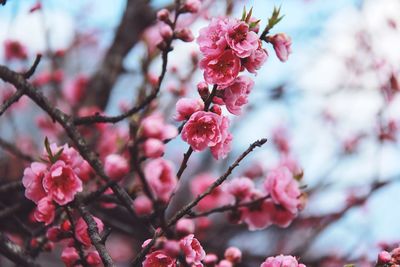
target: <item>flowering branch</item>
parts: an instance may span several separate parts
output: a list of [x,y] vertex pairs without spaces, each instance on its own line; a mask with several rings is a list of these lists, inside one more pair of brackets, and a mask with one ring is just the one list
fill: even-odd
[[0,250],[1,254],[2,254],[14,262],[21,266],[32,267],[39,267],[41,266],[36,263],[22,251],[21,247],[14,243],[10,240],[4,234],[0,232]]

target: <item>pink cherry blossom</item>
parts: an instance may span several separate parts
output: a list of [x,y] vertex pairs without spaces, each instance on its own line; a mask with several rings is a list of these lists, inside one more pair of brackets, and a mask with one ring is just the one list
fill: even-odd
[[221,159],[226,158],[226,157],[231,150],[231,143],[233,139],[233,135],[229,133],[228,134],[225,139],[215,145],[216,146],[210,147],[210,149],[212,154],[215,159]]
[[298,183],[294,178],[293,175],[286,167],[281,168],[270,171],[264,183],[264,187],[266,191],[270,194],[274,203],[281,205],[293,214],[297,213],[300,203],[299,198],[301,194]]
[[149,161],[144,168],[145,177],[148,183],[155,198],[165,202],[167,202],[177,183],[177,179],[172,162],[160,158]]
[[76,174],[71,167],[64,162],[59,160],[51,166],[48,172],[44,177],[43,182],[43,186],[47,194],[51,196],[54,201],[60,205],[64,205],[70,202],[75,198],[75,194],[82,191],[82,182]]
[[250,179],[246,177],[241,177],[230,180],[226,185],[226,189],[228,193],[232,194],[235,198],[235,199],[242,200],[248,199],[251,195],[255,188],[254,182]]
[[85,95],[86,88],[88,83],[88,79],[86,76],[82,75],[78,75],[75,79],[75,80],[71,81],[67,86],[63,87],[63,94],[65,98],[71,105],[75,105],[79,103],[83,98]]
[[[79,242],[88,247],[92,244],[90,237],[88,233],[88,227],[84,219],[82,217],[80,218],[79,218],[75,226],[75,236]],[[96,223],[98,230],[99,234],[100,233],[103,231],[104,227],[104,225],[102,221],[98,218],[93,216],[93,218]]]
[[212,56],[216,56],[222,54],[226,47],[227,43],[225,37],[227,24],[226,19],[218,18],[213,18],[210,24],[206,27],[201,29],[199,36],[197,40],[198,44],[199,44],[200,50],[206,57]]
[[280,256],[273,257],[269,257],[259,266],[262,267],[307,267],[303,264],[299,264],[297,260],[293,256],[289,256],[279,255]]
[[186,120],[189,119],[192,114],[198,111],[200,111],[204,109],[204,102],[200,99],[181,98],[177,101],[176,106],[176,111],[175,120],[180,121]]
[[234,266],[231,261],[226,260],[222,260],[215,266],[218,267],[232,267]]
[[257,74],[256,73],[256,71],[260,69],[261,67],[265,62],[268,58],[268,54],[266,50],[260,47],[256,50],[252,51],[252,52],[249,57],[245,58],[242,63],[245,68],[251,73]]
[[47,170],[47,165],[37,162],[33,162],[30,167],[29,167],[24,170],[24,175],[22,179],[22,182],[25,188],[25,197],[33,201],[37,204],[40,200],[46,196],[46,192],[44,190],[42,182]]
[[255,207],[245,208],[241,209],[242,214],[241,217],[244,222],[248,225],[250,231],[252,231],[264,229],[273,224],[271,210],[274,210],[274,204],[270,201],[263,201],[259,206]]
[[278,33],[268,38],[268,39],[272,44],[274,48],[276,54],[280,61],[284,62],[288,60],[289,55],[291,52],[291,46],[292,42],[290,37],[284,33]]
[[254,81],[246,76],[238,76],[233,83],[224,89],[223,99],[227,109],[229,112],[235,115],[240,115],[242,107],[248,102],[248,97],[254,85]]
[[241,58],[245,58],[251,55],[253,51],[255,51],[259,46],[259,39],[258,35],[254,32],[249,30],[249,25],[242,21],[235,20],[231,19],[233,20],[229,20],[225,37],[229,46],[234,52],[237,56]]
[[205,149],[205,148],[214,146],[224,141],[228,134],[228,130],[229,122],[227,118],[216,114],[211,112],[199,111],[193,114],[184,126],[182,130],[182,139],[188,143],[196,151],[200,151]]
[[25,60],[28,56],[26,47],[21,43],[19,41],[13,40],[6,40],[4,43],[5,54],[5,58],[7,61],[15,59]]
[[123,156],[116,154],[109,154],[105,159],[104,170],[109,177],[113,180],[115,181],[119,181],[130,172],[129,171],[130,168],[128,162]]
[[181,248],[184,253],[186,257],[186,261],[191,264],[191,263],[202,266],[201,262],[205,257],[205,252],[200,243],[194,236],[195,235],[191,234],[181,239],[180,244]]
[[232,50],[226,50],[222,53],[214,57],[207,57],[201,60],[199,64],[200,68],[204,71],[204,78],[207,83],[212,84],[216,84],[220,86],[226,86],[232,83],[238,75],[241,69],[241,65],[240,58],[235,55]]
[[37,207],[34,213],[34,215],[35,219],[39,222],[44,222],[46,226],[47,225],[48,225],[54,221],[55,213],[55,206],[53,203],[52,199],[49,197],[44,197],[37,203]]
[[155,138],[163,141],[164,140],[173,138],[177,136],[178,132],[175,126],[168,124],[166,124],[163,115],[160,113],[154,113],[144,119],[143,120],[141,124],[142,128],[142,133],[144,137],[151,138]]
[[158,139],[154,138],[148,138],[143,144],[143,151],[145,156],[149,158],[156,158],[161,157],[164,153],[165,150],[165,146],[164,142]]
[[[222,187],[216,187],[212,192],[201,200],[196,207],[197,208],[203,211],[211,209],[227,203],[230,201],[230,196],[226,193]],[[196,196],[204,192],[215,182],[216,178],[208,173],[203,173],[194,177],[190,184],[190,188],[193,195]]]
[[80,258],[77,250],[73,247],[65,247],[62,252],[61,257],[61,259],[66,266],[67,267],[72,267],[76,266],[75,262],[79,260]]
[[143,262],[143,267],[156,267],[154,266],[161,267],[175,267],[176,265],[176,261],[162,251],[154,251],[146,256],[145,260]]

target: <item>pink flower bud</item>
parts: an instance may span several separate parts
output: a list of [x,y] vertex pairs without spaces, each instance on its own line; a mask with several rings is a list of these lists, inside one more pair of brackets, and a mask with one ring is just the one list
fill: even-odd
[[202,81],[203,82],[199,82],[197,85],[198,92],[201,98],[204,100],[208,98],[209,94],[208,84],[206,82]]
[[292,42],[290,37],[287,35],[283,33],[279,33],[269,37],[268,39],[272,44],[274,48],[276,54],[280,61],[284,62],[288,60],[289,55],[291,52],[291,46]]
[[233,267],[233,266],[232,262],[231,262],[227,260],[221,260],[217,266],[218,267]]
[[153,209],[152,203],[150,199],[143,195],[138,197],[133,201],[133,207],[136,213],[140,216],[148,215],[152,213]]
[[195,39],[194,38],[193,34],[190,29],[186,28],[183,28],[175,33],[177,38],[185,42],[191,42]]
[[106,173],[112,180],[116,181],[120,181],[124,176],[128,174],[129,170],[129,165],[126,159],[123,157],[119,155],[115,154],[109,154],[105,159],[104,169]]
[[207,254],[204,259],[203,262],[206,266],[213,266],[217,263],[218,259],[218,257],[214,254]]
[[179,220],[176,225],[176,231],[180,234],[184,235],[193,234],[195,229],[195,227],[194,222],[190,219],[185,219],[185,218]]
[[162,36],[164,40],[168,40],[172,38],[173,34],[173,32],[170,26],[165,24],[161,26],[159,30],[160,31],[160,35]]
[[59,241],[59,237],[61,233],[61,231],[59,227],[52,226],[54,227],[51,227],[47,230],[46,235],[46,236],[50,241],[57,242]]
[[222,110],[220,106],[218,105],[213,105],[210,110],[210,111],[219,115],[223,114],[222,113]]
[[187,0],[183,7],[183,10],[187,12],[193,13],[197,13],[199,10],[201,6],[201,2],[198,0]]
[[378,255],[378,264],[386,264],[390,262],[391,258],[391,256],[389,252],[385,251],[381,251]]
[[224,255],[225,259],[233,263],[239,263],[241,260],[242,256],[242,252],[236,247],[230,247],[226,249]]
[[61,260],[63,261],[66,266],[74,266],[76,261],[80,260],[79,259],[79,255],[77,251],[74,247],[66,247],[62,252],[61,256]]
[[164,21],[165,22],[169,20],[170,12],[166,9],[162,9],[158,11],[157,14],[157,19],[161,21]]
[[101,260],[98,252],[96,251],[92,251],[90,252],[89,252],[86,258],[87,263],[91,266],[99,266],[97,265],[101,264]]
[[161,157],[164,153],[165,149],[165,145],[164,142],[163,142],[158,139],[154,138],[150,138],[146,140],[143,145],[143,150],[146,157],[150,158],[154,158]]

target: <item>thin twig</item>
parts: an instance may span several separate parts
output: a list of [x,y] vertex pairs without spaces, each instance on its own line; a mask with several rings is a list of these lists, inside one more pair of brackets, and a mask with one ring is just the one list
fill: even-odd
[[33,267],[40,267],[40,265],[36,263],[29,257],[25,254],[21,248],[21,247],[9,240],[5,234],[0,232],[0,253],[6,257],[20,266]]
[[34,158],[27,154],[26,154],[23,152],[17,147],[11,143],[4,140],[5,139],[0,138],[0,147],[9,152],[15,156],[29,162],[33,162],[34,160]]

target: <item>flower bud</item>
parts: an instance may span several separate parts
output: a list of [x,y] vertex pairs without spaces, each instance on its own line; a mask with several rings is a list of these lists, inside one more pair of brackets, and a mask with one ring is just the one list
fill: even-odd
[[210,93],[208,87],[207,83],[203,81],[203,82],[198,83],[197,86],[198,92],[200,96],[203,100],[206,100],[208,97]]
[[180,234],[184,235],[193,234],[195,229],[195,227],[194,223],[191,219],[187,219],[185,218],[179,220],[176,225],[176,231]]
[[165,22],[169,21],[170,12],[166,9],[162,9],[157,12],[157,19],[161,21]]
[[165,24],[161,26],[159,30],[161,36],[162,36],[164,40],[168,40],[172,38],[173,34],[173,32],[170,26]]
[[230,247],[226,249],[224,255],[225,259],[233,263],[239,263],[241,260],[242,256],[242,252],[236,247]]
[[186,28],[184,28],[180,30],[175,32],[176,38],[177,38],[185,42],[191,42],[195,39],[194,38],[193,34],[190,29]]
[[198,0],[187,0],[185,4],[183,6],[183,12],[197,13],[199,10],[201,6],[201,2]]

